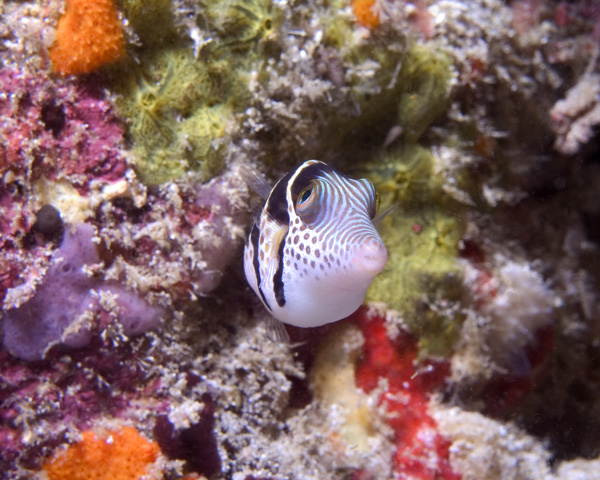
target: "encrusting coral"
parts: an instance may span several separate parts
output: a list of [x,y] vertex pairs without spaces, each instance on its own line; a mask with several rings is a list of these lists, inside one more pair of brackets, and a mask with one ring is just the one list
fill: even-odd
[[[442,387],[449,372],[449,362],[429,359],[417,364],[417,343],[415,338],[386,319],[385,313],[374,309],[361,308],[346,321],[336,326],[324,339],[315,359],[311,385],[333,425],[331,439],[332,445],[345,447],[352,452],[352,462],[360,478],[391,478],[393,473],[382,471],[382,456],[390,455],[394,478],[459,480],[461,475],[454,472],[449,462],[450,444],[442,435],[429,410],[429,396]],[[391,445],[386,444],[379,437],[386,428],[392,428]]]
[[83,431],[81,441],[69,447],[64,452],[59,452],[44,464],[43,469],[47,475],[49,480],[137,480],[148,473],[148,468],[157,458],[159,454],[158,445],[145,439],[133,427],[121,427],[119,430],[100,435],[92,431]]
[[359,24],[370,29],[377,27],[380,23],[379,13],[376,11],[377,5],[376,0],[352,0],[352,10]]
[[125,54],[125,42],[121,22],[113,0],[67,0],[67,8],[64,16],[60,19],[56,34],[56,43],[51,47],[49,52],[55,71],[64,75],[73,75],[90,73],[102,66],[120,60]]

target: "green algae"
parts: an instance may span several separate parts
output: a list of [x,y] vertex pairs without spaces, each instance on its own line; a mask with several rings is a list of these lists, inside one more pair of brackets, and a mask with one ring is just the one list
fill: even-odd
[[145,184],[154,185],[175,179],[188,172],[200,173],[200,179],[206,180],[218,173],[225,163],[228,124],[235,121],[235,114],[249,106],[248,77],[259,54],[255,52],[257,45],[263,48],[274,28],[278,23],[270,1],[260,0],[249,2],[234,1],[200,2],[186,24],[188,28],[194,28],[207,38],[201,49],[195,48],[189,36],[176,31],[172,1],[154,0],[146,3],[132,0],[121,0],[120,7],[142,44],[129,63],[113,70],[110,76],[122,116],[127,119],[129,137],[138,176]]
[[456,261],[464,227],[461,217],[463,207],[443,192],[443,179],[436,172],[435,158],[429,149],[412,144],[400,147],[359,170],[360,175],[367,176],[373,180],[382,198],[382,206],[395,205],[391,213],[382,221],[379,231],[388,249],[389,259],[387,266],[375,279],[367,295],[367,301],[383,302],[399,313],[413,331],[419,335],[421,353],[426,354],[447,355],[459,334],[459,328],[463,320],[462,313],[451,308],[459,299],[461,293],[462,277]]
[[210,178],[222,168],[226,152],[220,139],[225,133],[226,124],[232,113],[232,107],[226,100],[232,84],[226,60],[206,62],[196,60],[190,50],[186,48],[159,51],[147,56],[140,66],[131,66],[119,76],[119,83],[115,90],[120,94],[118,102],[121,113],[129,122],[129,135],[132,140],[132,148],[136,161],[135,167],[139,177],[146,184],[153,185],[177,178],[190,170],[199,172],[204,179]]
[[[366,154],[364,145],[383,144],[391,127],[401,127],[396,143],[415,144],[433,123],[446,112],[452,99],[454,71],[453,57],[438,49],[414,43],[409,39],[398,36],[385,43],[379,39],[370,43],[362,43],[351,48],[344,48],[344,63],[354,65],[348,71],[346,77],[359,114],[346,118],[333,119],[338,131],[343,132],[341,145],[349,146],[351,158]],[[365,79],[365,70],[373,69],[370,78]]]
[[402,139],[408,143],[415,142],[430,127],[434,120],[446,111],[451,99],[453,71],[452,57],[441,50],[414,43],[407,44],[404,38],[395,38],[390,45],[377,43],[373,45],[362,45],[351,50],[350,55],[353,63],[358,64],[368,60],[379,65],[376,81],[380,89],[374,96],[372,91],[361,91],[361,83],[357,77],[353,78],[353,89],[357,98],[361,105],[362,115],[366,120],[370,120],[370,112],[381,115],[386,112],[392,112],[396,117],[396,121],[403,129]]
[[223,139],[227,120],[230,113],[225,106],[201,107],[190,117],[180,123],[177,132],[170,130],[161,131],[157,129],[157,133],[162,133],[162,137],[156,137],[156,141],[143,143],[139,140],[133,149],[136,160],[136,170],[141,180],[148,185],[160,184],[179,177],[190,171],[200,174],[200,179],[206,180],[211,178],[222,169],[224,165],[226,149]]
[[[269,0],[234,0],[200,1],[186,18],[174,18],[173,4],[166,0],[120,0],[120,7],[142,44],[130,63],[113,76],[122,115],[127,118],[136,171],[144,183],[151,185],[175,179],[188,171],[200,172],[206,180],[216,174],[225,161],[228,124],[234,125],[244,117],[237,115],[251,106],[252,96],[248,88],[250,74],[260,83],[269,81],[267,64],[274,65],[285,44],[281,36],[285,10]],[[352,16],[342,13],[347,5],[342,0],[334,0],[321,5],[319,26],[323,32],[322,46],[336,51],[345,73],[347,108],[319,111],[318,118],[328,118],[329,124],[326,149],[337,148],[358,152],[362,149],[354,146],[370,143],[363,137],[383,138],[390,126],[400,124],[404,131],[402,139],[410,141],[417,139],[435,118],[445,110],[450,97],[452,68],[449,56],[432,48],[410,43],[404,35],[397,33],[367,40],[357,40]],[[198,49],[198,37],[192,38],[192,30],[204,39]],[[274,132],[286,132],[276,124],[271,126]],[[303,23],[301,7],[295,22]],[[302,83],[292,74],[289,80]]]
[[154,50],[169,44],[173,44],[176,40],[177,36],[174,20],[172,0],[117,0],[116,5],[120,12],[124,15],[133,31],[138,38],[142,46],[145,51]]
[[387,303],[388,307],[399,312],[413,332],[419,335],[421,349],[430,354],[448,354],[457,336],[462,317],[460,313],[450,316],[445,312],[440,312],[440,305],[451,304],[459,299],[461,288],[461,274],[456,262],[459,242],[463,229],[459,220],[454,216],[432,207],[418,213],[394,212],[387,221],[383,222],[380,233],[388,249],[389,257],[388,265],[384,271],[376,277],[367,295],[367,300]]
[[220,40],[219,44],[220,48],[225,48],[235,51],[242,51],[253,50],[258,47],[262,47],[264,42],[269,40],[279,28],[283,20],[280,10],[273,8],[272,0],[226,0],[222,1],[209,1],[203,2],[206,21],[212,26],[219,36]]
[[417,141],[436,118],[446,111],[450,103],[451,97],[451,87],[453,76],[452,57],[444,52],[425,46],[416,44],[409,49],[400,74],[402,85],[398,105],[398,123],[403,129],[403,138],[408,142]]
[[434,157],[430,149],[414,144],[408,144],[397,147],[392,151],[385,154],[378,160],[368,167],[369,177],[376,183],[383,202],[390,205],[394,203],[398,204],[404,212],[418,212],[425,208],[429,208],[431,204],[438,204],[448,199],[443,192],[443,179],[435,171]]

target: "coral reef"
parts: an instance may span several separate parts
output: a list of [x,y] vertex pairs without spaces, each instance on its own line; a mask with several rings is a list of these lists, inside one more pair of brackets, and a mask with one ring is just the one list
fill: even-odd
[[230,68],[225,61],[198,62],[190,50],[181,48],[156,53],[140,66],[129,65],[119,72],[119,86],[117,90],[123,94],[119,103],[121,114],[130,120],[129,133],[134,142],[135,168],[143,183],[154,185],[180,177],[190,171],[198,171],[201,179],[209,179],[224,166],[225,154],[225,133],[227,121],[231,114],[231,104],[225,101],[231,94]]
[[206,393],[201,396],[203,407],[200,412],[196,414],[193,423],[186,417],[184,417],[185,425],[177,431],[175,424],[182,423],[176,410],[171,411],[174,422],[169,419],[169,415],[162,415],[157,417],[153,432],[163,453],[171,458],[186,460],[194,471],[204,475],[209,476],[221,471],[221,460],[218,452],[216,440],[213,433],[215,425],[214,411],[215,406],[210,394]]
[[103,253],[111,263],[106,273],[108,278],[118,279],[133,288],[152,292],[162,304],[174,304],[208,294],[217,287],[228,265],[245,237],[244,226],[248,220],[247,187],[243,182],[238,165],[229,171],[207,183],[171,184],[156,194],[148,196],[146,206],[136,207],[130,198],[104,205],[103,216],[104,228],[98,233],[109,249]]
[[399,74],[403,84],[401,91],[398,97],[398,125],[402,130],[402,138],[408,143],[415,142],[430,127],[434,120],[446,111],[451,99],[451,83],[453,75],[452,64],[452,58],[443,51],[416,45],[407,51],[407,57]]
[[554,323],[554,309],[560,306],[560,300],[544,282],[539,273],[532,270],[529,264],[519,263],[498,256],[491,263],[495,266],[491,273],[480,266],[476,267],[472,264],[465,264],[465,283],[477,286],[471,292],[474,296],[473,300],[476,304],[478,316],[476,321],[480,325],[484,322],[491,323],[484,330],[487,337],[483,339],[480,345],[484,351],[478,353],[480,359],[487,353],[496,365],[510,371],[515,377],[528,377],[531,372],[531,365],[525,350],[535,339],[538,332]]
[[[455,407],[449,409],[443,408],[434,409],[434,416],[441,430],[452,443],[450,456],[452,464],[461,472],[464,480],[488,478],[510,478],[514,479],[539,478],[552,478],[549,466],[549,455],[540,442],[512,425],[499,422],[474,412],[468,412]],[[520,462],[512,462],[512,452],[518,449],[522,454]]]
[[[176,40],[177,35],[174,16],[176,10],[170,0],[153,0],[149,1],[131,0],[116,0],[115,3],[118,9],[125,18],[130,27],[126,31],[128,37],[132,40],[128,46],[131,48],[142,46],[145,51],[154,51],[158,49],[163,45],[170,45]],[[181,15],[186,15],[182,11]]]
[[127,168],[125,156],[120,150],[124,132],[121,121],[116,117],[113,105],[108,100],[101,84],[94,80],[84,83],[62,80],[50,81],[43,75],[6,67],[0,74],[0,85],[5,94],[0,101],[0,113],[5,120],[0,127],[5,140],[0,151],[0,169],[6,185],[15,184],[25,176],[34,181],[43,176],[52,180],[67,178],[79,188],[88,189],[87,182],[93,179],[113,181],[123,177]]
[[[140,387],[147,375],[148,365],[140,364],[140,344],[118,344],[119,337],[106,335],[102,340],[95,338],[87,350],[78,350],[69,355],[58,355],[43,362],[27,364],[10,357],[7,352],[2,352],[3,369],[0,384],[0,397],[3,404],[0,429],[1,448],[0,461],[3,471],[16,473],[23,469],[22,476],[27,476],[27,469],[39,469],[45,458],[64,442],[78,440],[78,432],[89,428],[102,416],[118,418],[126,412],[130,403],[141,397],[142,393]],[[146,395],[156,390],[151,387],[146,389]]]
[[56,33],[56,44],[52,46],[49,52],[55,71],[64,75],[73,75],[91,73],[103,65],[117,61],[125,55],[125,42],[121,22],[113,0],[68,0],[65,14],[59,21]]
[[[83,222],[92,215],[92,191],[102,198],[110,195],[111,186],[123,180],[128,169],[127,157],[122,148],[124,129],[114,113],[114,108],[96,78],[84,83],[58,79],[53,81],[41,74],[7,67],[0,74],[0,83],[5,94],[0,101],[0,130],[5,141],[0,148],[0,174],[2,178],[0,201],[0,300],[4,301],[7,290],[36,280],[47,269],[51,246],[43,236],[36,236],[41,212],[52,206],[58,211],[62,220],[71,223]],[[13,302],[8,300],[4,308],[12,308]]]
[[[448,354],[459,334],[461,321],[464,316],[457,302],[462,294],[461,280],[462,274],[456,262],[459,251],[459,243],[465,227],[458,214],[465,206],[453,198],[454,191],[446,188],[444,177],[435,173],[443,170],[442,159],[429,150],[418,145],[407,144],[399,147],[393,147],[381,158],[364,168],[364,172],[372,178],[381,193],[383,207],[393,205],[391,213],[382,221],[380,229],[382,237],[388,248],[393,268],[388,268],[376,278],[367,297],[370,301],[385,302],[391,309],[396,310],[413,331],[419,332],[419,343],[424,353]],[[469,185],[465,182],[457,183],[461,179],[460,172],[455,172],[453,187],[461,191]]]
[[[137,448],[151,453],[130,476],[160,478],[302,479],[437,478],[595,478],[600,444],[599,317],[600,245],[597,145],[600,11],[593,1],[392,0],[168,0],[62,1],[6,0],[0,7],[0,134],[0,285],[2,340],[0,351],[0,471],[8,478],[50,477],[53,464],[69,475],[89,473],[84,450],[122,460]],[[380,229],[391,258],[367,295],[371,305],[350,318],[320,329],[289,329],[291,344],[274,342],[242,276],[241,246],[258,200],[248,188],[249,175],[273,180],[309,157],[323,160],[352,176],[372,178],[381,193]],[[99,33],[62,41],[66,26],[83,5],[81,28],[94,24]],[[113,52],[94,66],[85,59],[99,58],[96,47]],[[117,438],[123,434],[135,439],[124,447]],[[66,45],[72,52],[57,60]]]
[[[110,82],[119,96],[119,105],[122,115],[128,118],[136,170],[141,180],[148,185],[157,185],[193,172],[202,180],[210,179],[223,169],[228,152],[226,146],[232,140],[230,131],[239,120],[235,116],[250,106],[250,93],[247,86],[254,62],[259,58],[253,48],[266,42],[274,28],[279,24],[270,1],[240,2],[224,1],[185,5],[176,10],[165,1],[152,2],[149,9],[135,1],[122,1],[121,5],[133,30],[132,35],[137,36],[144,47],[136,52],[137,58],[112,72]],[[155,26],[163,37],[156,37]],[[191,39],[194,44],[193,49],[188,48]]]
[[390,477],[392,470],[390,463],[395,447],[388,437],[385,422],[386,412],[374,411],[372,406],[376,401],[373,395],[368,395],[357,386],[356,377],[358,360],[364,352],[365,339],[361,331],[353,322],[342,322],[337,325],[322,339],[314,359],[314,364],[311,369],[310,382],[311,389],[326,415],[331,431],[328,438],[333,448],[348,466],[352,467],[356,474],[385,478]]

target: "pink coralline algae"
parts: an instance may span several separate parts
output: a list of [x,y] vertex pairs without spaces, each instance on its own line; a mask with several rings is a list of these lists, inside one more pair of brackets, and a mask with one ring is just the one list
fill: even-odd
[[147,375],[140,360],[140,353],[129,343],[116,348],[96,336],[87,349],[73,351],[70,355],[55,356],[43,362],[27,363],[14,359],[6,351],[0,351],[0,363],[3,367],[0,377],[0,403],[3,407],[0,411],[0,472],[13,471],[16,465],[30,469],[38,469],[45,456],[67,441],[70,429],[87,429],[101,416],[118,417],[124,415],[132,402],[144,393],[150,396],[154,391],[152,385],[144,389],[140,387]]
[[439,432],[435,421],[428,412],[429,396],[441,387],[449,371],[449,363],[445,361],[428,361],[419,366],[417,362],[417,340],[406,332],[400,332],[394,340],[390,339],[386,330],[384,317],[371,315],[363,308],[353,315],[365,338],[363,357],[359,363],[356,373],[356,385],[366,392],[371,392],[384,382],[387,386],[379,398],[379,403],[384,406],[388,414],[387,423],[393,428],[396,447],[393,460],[396,478],[430,480],[435,479],[458,480],[462,477],[454,472],[449,462],[449,450],[450,444]]
[[110,103],[106,100],[103,88],[90,79],[85,83],[63,80],[49,81],[46,76],[29,74],[23,71],[7,68],[0,71],[0,132],[4,140],[0,148],[0,174],[11,171],[18,175],[26,173],[31,180],[43,175],[50,179],[71,176],[71,182],[86,190],[88,180],[95,179],[114,181],[124,176],[127,164],[120,148],[123,142],[124,127],[117,119]]
[[127,169],[126,155],[123,149],[124,127],[117,118],[103,88],[95,78],[89,78],[84,82],[49,78],[44,75],[6,67],[0,70],[0,177],[2,181],[0,185],[0,301],[4,300],[7,290],[19,285],[19,278],[38,274],[48,253],[45,245],[29,245],[25,251],[23,242],[36,220],[36,207],[32,194],[34,183],[43,178],[50,180],[64,179],[84,195],[89,191],[91,181],[112,182],[122,178]]
[[90,342],[93,329],[101,322],[103,307],[100,300],[103,296],[108,297],[115,303],[112,307],[125,335],[136,335],[154,328],[158,325],[163,313],[162,309],[150,306],[135,294],[114,283],[104,282],[92,274],[100,259],[96,246],[93,242],[94,228],[87,224],[82,224],[66,231],[62,244],[52,255],[51,264],[42,281],[31,298],[21,305],[6,312],[3,319],[3,340],[5,348],[12,354],[25,360],[41,360],[51,346],[61,344],[75,348],[83,347]]

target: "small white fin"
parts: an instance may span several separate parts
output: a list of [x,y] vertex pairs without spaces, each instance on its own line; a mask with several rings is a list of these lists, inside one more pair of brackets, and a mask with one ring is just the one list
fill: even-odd
[[258,170],[253,167],[249,165],[242,165],[240,168],[240,172],[243,180],[248,186],[249,188],[264,199],[268,197],[272,189],[272,187]]
[[398,203],[394,203],[388,207],[376,216],[372,221],[372,222],[375,227],[375,228],[379,228],[380,225],[383,219],[396,208],[400,205]]
[[403,127],[399,125],[395,125],[390,128],[390,129],[387,134],[383,144],[383,148],[387,148],[388,147],[392,144],[402,135],[403,131]]
[[288,333],[283,323],[279,321],[270,315],[268,315],[266,321],[266,327],[267,335],[272,341],[281,343],[290,344],[290,338]]

